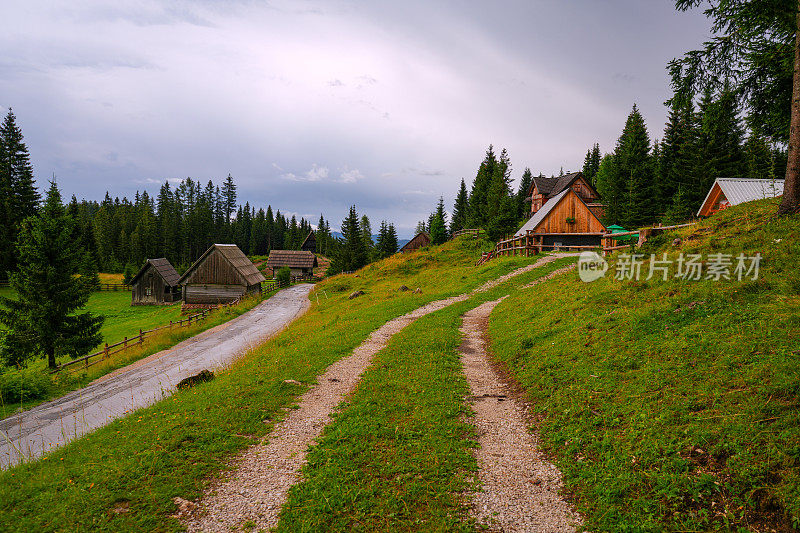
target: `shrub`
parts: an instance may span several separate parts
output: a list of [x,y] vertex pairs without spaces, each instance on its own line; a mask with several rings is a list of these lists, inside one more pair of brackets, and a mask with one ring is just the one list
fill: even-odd
[[277,272],[275,276],[276,280],[280,283],[289,283],[291,278],[291,271],[288,265],[280,268]]
[[15,368],[11,368],[0,374],[0,399],[5,404],[22,402],[26,400],[37,399],[45,397],[51,386],[52,382],[49,376],[41,371],[31,369],[19,370]]

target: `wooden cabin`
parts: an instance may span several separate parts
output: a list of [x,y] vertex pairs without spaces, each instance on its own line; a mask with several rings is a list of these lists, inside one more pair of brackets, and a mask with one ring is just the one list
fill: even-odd
[[751,201],[782,196],[784,187],[784,180],[751,179],[718,178],[711,187],[696,216],[707,217],[730,206]]
[[420,232],[399,250],[400,253],[408,253],[427,246],[430,244],[431,240],[430,235],[426,232]]
[[313,275],[313,269],[318,266],[317,258],[311,251],[283,250],[272,250],[266,264],[267,268],[272,269],[273,275],[279,269],[285,266],[289,267],[293,276],[309,276]]
[[572,189],[598,218],[602,217],[604,213],[604,205],[600,203],[600,195],[580,171],[561,176],[549,178],[542,176],[533,178],[526,200],[531,202],[531,216],[540,210],[546,203],[566,189]]
[[311,231],[304,241],[301,246],[301,251],[311,252],[312,254],[317,252],[317,244],[315,235],[315,231]]
[[546,201],[516,234],[518,236],[533,235],[536,244],[547,250],[573,247],[594,246],[601,246],[603,236],[607,233],[607,229],[587,202],[572,188],[568,187]]
[[148,259],[138,273],[132,278],[130,283],[132,290],[132,305],[148,305],[169,304],[181,300],[181,289],[179,283],[180,275],[166,258],[159,258],[155,259]]
[[233,244],[214,244],[188,269],[180,279],[179,283],[182,287],[182,295],[184,304],[213,304],[228,303],[248,294],[261,294],[261,282],[266,281],[261,273],[237,246]]

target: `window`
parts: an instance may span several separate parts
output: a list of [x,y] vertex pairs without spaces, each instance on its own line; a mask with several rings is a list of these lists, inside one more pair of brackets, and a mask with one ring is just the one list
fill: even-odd
[[152,296],[152,289],[151,287],[147,287],[145,291],[145,295],[148,296]]

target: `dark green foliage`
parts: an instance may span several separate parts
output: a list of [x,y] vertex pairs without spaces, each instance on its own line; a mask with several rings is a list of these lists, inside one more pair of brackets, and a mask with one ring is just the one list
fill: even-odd
[[368,256],[366,247],[355,206],[351,206],[348,215],[342,222],[341,231],[343,235],[342,241],[337,246],[329,268],[329,274],[355,271],[365,266],[368,262]]
[[123,275],[123,283],[129,284],[138,271],[136,267],[132,263],[127,263],[124,268]]
[[232,177],[229,173],[221,189],[222,205],[222,210],[225,215],[227,224],[230,224],[230,220],[232,213],[237,209],[237,188]]
[[747,140],[744,144],[744,156],[746,167],[746,177],[753,179],[768,179],[773,169],[773,153],[768,143],[764,137],[755,132],[750,134]]
[[533,180],[531,169],[526,167],[521,178],[519,187],[516,195],[517,219],[522,219],[530,210],[530,205],[526,202]]
[[700,165],[701,185],[700,190],[705,194],[717,178],[742,178],[747,177],[747,168],[742,149],[742,145],[744,134],[738,115],[737,103],[733,94],[729,91],[724,91],[717,99],[713,99],[707,92],[700,104],[700,109],[702,117],[700,128]]
[[94,316],[90,313],[76,313],[85,306],[97,281],[96,272],[82,270],[92,263],[84,259],[87,253],[73,237],[74,222],[65,212],[58,189],[53,181],[48,192],[46,201],[39,215],[25,219],[15,247],[20,268],[10,276],[11,287],[16,293],[16,299],[1,298],[0,320],[8,329],[0,347],[0,356],[8,366],[24,365],[29,358],[39,355],[47,357],[49,368],[54,368],[58,357],[64,355],[75,357],[83,355],[102,341],[99,331],[104,318]]
[[288,284],[291,279],[291,269],[287,266],[282,266],[275,274],[275,279],[282,284]]
[[398,244],[396,232],[393,226],[389,225],[386,221],[382,221],[381,224],[375,248],[375,254],[377,259],[383,259],[397,252]]
[[468,221],[470,226],[475,227],[484,227],[489,219],[488,213],[489,191],[494,178],[498,175],[500,171],[499,164],[493,150],[493,146],[490,145],[486,152],[485,157],[480,166],[472,185],[471,192],[469,196],[469,210]]
[[361,238],[362,238],[364,248],[369,259],[372,256],[374,245],[372,238],[372,231],[371,224],[367,215],[365,214],[361,216],[360,223]]
[[455,200],[453,213],[450,225],[450,232],[454,233],[467,227],[469,210],[469,195],[463,178],[461,182],[460,188]]
[[442,197],[440,197],[436,210],[431,217],[429,234],[431,238],[431,243],[437,245],[442,244],[448,240],[447,224],[446,219],[447,215],[444,208],[444,201]]
[[10,109],[0,126],[0,249],[5,252],[0,254],[0,279],[7,279],[8,273],[16,267],[16,255],[6,252],[12,250],[21,222],[27,217],[35,213],[41,197],[35,187],[32,168],[27,148],[21,130],[17,125],[15,116]]
[[472,187],[472,192],[469,197],[469,213],[467,221],[470,228],[487,228],[490,237],[505,234],[514,230],[520,217],[519,212],[518,195],[511,192],[511,163],[506,149],[502,150],[499,159],[495,156],[492,145],[490,145],[480,166]]
[[588,150],[584,162],[582,172],[585,178],[593,185],[595,185],[596,176],[601,162],[601,154],[599,144],[595,143],[592,148]]
[[[661,145],[656,184],[658,215],[664,215],[669,211],[669,218],[681,217],[688,218],[692,209],[696,210],[695,205],[704,185],[699,178],[699,127],[697,123],[697,117],[691,104],[680,107],[672,106]],[[680,189],[680,198],[676,197]]]

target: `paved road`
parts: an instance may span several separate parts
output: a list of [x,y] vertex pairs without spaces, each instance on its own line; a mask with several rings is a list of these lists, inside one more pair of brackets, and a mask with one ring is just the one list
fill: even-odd
[[0,469],[19,463],[24,458],[32,459],[106,424],[135,410],[149,405],[171,394],[179,381],[204,369],[216,369],[229,363],[249,348],[258,344],[279,331],[308,308],[308,294],[313,285],[303,284],[283,290],[244,314],[222,325],[206,331],[182,342],[171,349],[153,357],[145,364],[133,366],[108,379],[98,381],[58,399],[0,421]]

